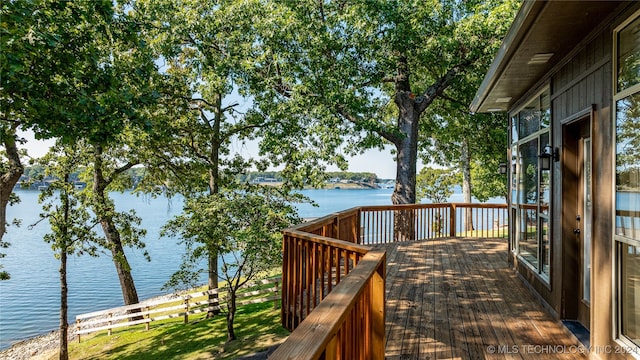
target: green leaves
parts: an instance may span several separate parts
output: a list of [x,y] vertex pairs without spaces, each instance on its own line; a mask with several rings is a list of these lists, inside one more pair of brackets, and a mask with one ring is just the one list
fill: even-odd
[[194,265],[212,251],[221,255],[223,272],[219,277],[229,283],[236,283],[242,279],[248,280],[260,272],[271,268],[280,261],[281,251],[281,230],[301,220],[297,216],[293,203],[303,200],[299,195],[289,194],[278,188],[267,186],[247,185],[244,189],[224,191],[218,194],[204,194],[186,200],[183,213],[170,221],[163,229],[162,237],[180,237],[187,245],[188,253],[180,271],[173,276],[169,284],[174,287],[181,282],[193,280],[186,275],[199,273]]
[[59,138],[67,144],[80,137],[96,142],[106,143],[113,142],[119,133],[127,126],[144,127],[145,121],[141,109],[157,100],[159,92],[153,87],[159,76],[153,58],[142,42],[137,39],[139,29],[122,9],[115,8],[111,1],[67,2],[40,0],[36,1],[14,1],[3,4],[3,49],[0,68],[2,72],[3,104],[3,118],[19,120],[23,127],[33,128],[39,138]]
[[440,169],[428,167],[424,167],[417,176],[416,183],[417,198],[418,200],[426,198],[427,199],[434,203],[444,203],[453,193],[453,188],[455,185],[460,183],[460,174],[450,169]]
[[[106,241],[98,236],[95,229],[98,222],[94,215],[90,213],[82,200],[82,196],[80,192],[69,179],[71,173],[75,172],[81,163],[82,153],[72,146],[59,145],[39,162],[46,165],[46,174],[56,179],[41,193],[39,201],[43,204],[43,213],[40,214],[41,220],[47,220],[52,231],[44,236],[44,240],[50,244],[57,258],[61,252],[71,255],[75,254],[80,255],[86,254],[97,257],[99,247],[106,247]],[[37,225],[33,223],[30,227]]]

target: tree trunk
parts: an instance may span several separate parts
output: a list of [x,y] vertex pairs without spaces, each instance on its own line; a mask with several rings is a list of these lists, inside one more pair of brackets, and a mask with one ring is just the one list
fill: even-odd
[[96,214],[100,223],[111,250],[113,262],[115,266],[119,280],[125,305],[131,305],[139,302],[137,292],[131,272],[129,263],[125,255],[119,231],[116,226],[112,215],[115,210],[107,199],[107,195],[105,194],[108,181],[104,178],[102,158],[102,147],[99,145],[94,145],[94,179],[93,190],[95,198]]
[[235,289],[229,292],[229,297],[227,305],[227,323],[228,341],[236,340],[236,337],[234,329],[234,321],[236,309],[236,296]]
[[[461,145],[461,169],[463,181],[462,182],[462,189],[464,201],[466,203],[471,203],[472,201],[471,167],[471,161],[468,144],[466,140],[464,140]],[[465,218],[464,222],[466,231],[470,231],[474,230],[473,217],[472,209],[468,208],[465,211]]]
[[[398,124],[401,131],[404,136],[396,142],[397,156],[396,160],[397,164],[396,184],[392,197],[392,203],[396,205],[401,204],[414,204],[416,201],[416,177],[418,123],[420,114],[415,111],[413,104],[413,100],[406,94],[398,94],[395,99],[400,111],[398,120]],[[414,240],[415,236],[414,223],[414,215],[412,210],[398,210],[394,212],[394,228],[396,241],[403,241]]]
[[0,243],[2,240],[3,236],[6,231],[6,208],[8,204],[10,196],[13,191],[14,186],[16,185],[24,171],[19,155],[15,139],[15,128],[11,128],[9,129],[2,129],[2,142],[5,148],[7,158],[8,158],[9,167],[6,173],[0,174]]
[[68,360],[68,306],[67,299],[68,295],[67,278],[67,254],[66,247],[63,247],[60,251],[60,287],[61,292],[60,305],[60,337],[59,360]]
[[[382,135],[396,146],[397,154],[397,165],[396,184],[392,198],[392,204],[414,204],[416,200],[416,176],[419,121],[422,113],[430,106],[437,97],[441,95],[453,80],[470,62],[466,61],[451,68],[424,91],[423,95],[417,96],[412,93],[410,81],[410,70],[407,58],[403,53],[399,55],[397,65],[397,73],[394,80],[395,86],[395,92],[394,101],[398,109],[398,121],[397,126],[400,136],[383,131]],[[412,211],[396,211],[394,218],[394,228],[397,240],[413,239],[415,233],[413,223],[414,217]]]
[[[209,249],[208,266],[208,290],[218,289],[219,286],[218,281],[218,254],[216,250]],[[214,293],[209,295],[209,304],[216,304],[216,307],[212,306],[208,306],[207,318],[211,318],[220,313],[218,297],[218,293]]]
[[[209,175],[209,190],[212,195],[218,194],[220,190],[220,148],[222,143],[220,138],[221,134],[221,122],[223,121],[222,106],[222,94],[216,94],[213,99],[214,107],[214,116],[211,135],[209,160],[210,164]],[[218,289],[219,285],[218,280],[218,252],[216,246],[208,246],[208,290]],[[221,313],[218,308],[208,307],[207,318],[210,318]],[[218,293],[209,295],[209,303],[217,303]]]
[[[67,251],[69,239],[68,229],[70,205],[69,202],[69,194],[65,191],[60,195],[64,213],[64,220],[61,228],[60,261],[60,266],[59,270],[60,276],[60,330],[59,353],[59,360],[68,360],[68,297],[67,274]],[[68,184],[69,175],[65,173],[65,184]]]
[[[401,135],[392,139],[397,151],[396,159],[397,167],[395,190],[392,195],[392,201],[393,205],[404,204],[414,204],[416,200],[416,176],[417,156],[418,124],[421,112],[416,106],[415,97],[411,92],[409,78],[410,72],[406,56],[402,55],[398,59],[394,101],[398,109],[397,128]],[[394,223],[395,241],[413,240],[415,236],[413,211],[407,210],[396,210],[394,214]]]

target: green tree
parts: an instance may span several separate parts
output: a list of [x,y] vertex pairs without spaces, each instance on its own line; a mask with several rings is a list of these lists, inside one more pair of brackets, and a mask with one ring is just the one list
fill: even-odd
[[236,295],[239,288],[246,283],[255,279],[266,271],[281,264],[281,229],[299,221],[291,201],[299,201],[299,197],[290,195],[275,187],[250,185],[241,191],[223,191],[216,194],[206,194],[188,199],[182,214],[171,220],[163,229],[163,236],[180,236],[190,250],[180,271],[174,274],[167,285],[178,288],[182,282],[191,287],[199,275],[198,263],[200,259],[207,258],[212,251],[223,256],[220,277],[224,281],[227,292],[226,309],[228,341],[235,340],[234,321],[237,308],[236,303]]
[[[140,245],[138,231],[129,231],[134,227],[123,223],[118,226],[116,221],[129,221],[135,218],[115,213],[107,192],[116,189],[122,173],[141,161],[145,153],[141,147],[155,128],[153,111],[161,95],[158,88],[163,82],[150,49],[139,36],[145,30],[129,16],[129,5],[106,0],[77,2],[44,0],[24,1],[3,2],[3,11],[7,11],[9,41],[12,52],[3,63],[9,71],[6,80],[7,95],[2,98],[3,104],[12,104],[2,116],[18,118],[20,128],[33,130],[37,138],[57,138],[63,144],[75,144],[82,140],[86,145],[88,163],[92,176],[93,195],[84,197],[100,221],[112,254],[126,304],[136,303],[138,299],[130,269],[123,250],[129,239],[133,245]],[[121,237],[120,231],[128,232]]]
[[417,189],[418,199],[422,199],[426,198],[434,203],[444,203],[453,193],[453,187],[459,183],[459,175],[454,171],[447,169],[440,169],[428,167],[423,167],[417,177]]
[[[459,173],[448,169],[440,169],[428,167],[423,167],[417,177],[416,183],[417,197],[418,200],[425,198],[434,203],[444,203],[453,193],[453,187],[459,182]],[[437,209],[434,215],[433,229],[437,234],[441,235],[444,228],[444,218],[441,209]]]
[[[141,1],[136,2],[132,12],[139,20],[153,24],[146,36],[157,56],[165,61],[165,72],[175,87],[171,95],[176,102],[177,111],[165,115],[172,118],[171,139],[163,144],[157,161],[150,169],[150,175],[146,182],[153,186],[159,183],[171,183],[170,191],[182,193],[187,200],[192,197],[198,200],[204,192],[215,197],[221,189],[234,182],[238,170],[249,166],[242,158],[230,156],[231,144],[234,138],[252,127],[244,124],[244,116],[237,118],[234,104],[225,104],[225,98],[233,91],[234,72],[239,66],[240,57],[235,52],[236,31],[230,17],[233,13],[215,2],[187,1],[178,4],[173,1]],[[208,289],[218,289],[218,246],[208,246]],[[209,311],[208,316],[213,316],[217,311]],[[212,300],[218,295],[211,295]]]
[[47,220],[52,231],[44,236],[44,240],[50,244],[55,253],[55,257],[60,261],[60,319],[59,360],[68,360],[68,296],[67,267],[68,256],[86,254],[97,256],[98,245],[106,246],[93,229],[97,225],[97,221],[79,201],[80,195],[70,180],[70,176],[76,169],[83,154],[77,151],[71,145],[53,150],[39,161],[47,165],[46,174],[52,176],[58,180],[53,181],[48,188],[40,194],[39,202],[43,203],[43,213],[40,214],[41,220]]
[[[306,1],[274,1],[265,3],[265,14],[257,14],[253,20],[259,37],[254,43],[263,55],[258,66],[263,76],[255,80],[252,90],[261,110],[268,116],[288,121],[286,127],[266,129],[275,140],[264,143],[263,149],[272,157],[284,159],[293,154],[340,152],[342,144],[341,138],[348,135],[357,138],[344,148],[347,153],[391,143],[394,147],[397,163],[396,186],[392,199],[394,204],[415,203],[415,182],[421,117],[431,105],[453,87],[468,86],[462,79],[467,72],[483,72],[500,42],[515,11],[515,2],[433,0],[429,1],[332,1],[328,2]],[[270,16],[266,22],[261,16]]]
[[[19,1],[3,2],[0,6],[0,89],[0,142],[3,147],[0,152],[0,248],[9,247],[9,243],[1,241],[7,229],[6,207],[17,200],[12,190],[19,180],[23,172],[23,166],[18,145],[20,141],[16,135],[16,130],[20,127],[25,111],[26,98],[14,95],[27,86],[33,86],[35,79],[25,77],[26,65],[23,58],[35,51],[35,47],[29,42],[32,23],[30,14],[35,10],[34,4],[29,1]],[[0,280],[5,280],[9,278],[9,274],[0,267]],[[4,257],[4,253],[0,253],[0,258]]]
[[[433,112],[428,113],[422,126],[428,129],[429,138],[423,138],[420,144],[423,162],[429,161],[444,166],[454,168],[460,174],[459,181],[462,188],[464,202],[471,203],[473,195],[481,201],[486,201],[491,197],[506,196],[506,185],[504,176],[499,174],[499,163],[505,161],[507,136],[503,115],[495,114],[469,114],[464,100],[460,101],[449,98],[434,105]],[[468,231],[473,228],[473,222],[471,209],[467,209],[465,213],[465,223]],[[464,98],[471,101],[472,94],[467,94]]]
[[[11,244],[2,240],[4,235],[7,230],[6,207],[18,201],[17,195],[16,197],[12,190],[19,180],[23,172],[23,167],[20,152],[17,145],[18,141],[15,134],[15,125],[10,126],[4,122],[0,124],[0,141],[4,144],[4,149],[0,150],[0,245],[0,249],[6,248]],[[7,271],[3,270],[3,267],[0,263],[0,280],[8,280],[11,276]],[[0,259],[6,256],[4,253],[0,252]],[[15,220],[15,225],[19,225],[19,220]]]

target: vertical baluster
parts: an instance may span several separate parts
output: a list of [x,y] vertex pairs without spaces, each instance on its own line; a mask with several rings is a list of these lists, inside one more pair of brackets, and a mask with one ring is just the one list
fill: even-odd
[[317,289],[318,283],[317,285],[318,265],[318,244],[314,242],[312,245],[312,276],[311,280],[312,284],[312,295],[313,299],[312,304],[314,309],[317,305]]

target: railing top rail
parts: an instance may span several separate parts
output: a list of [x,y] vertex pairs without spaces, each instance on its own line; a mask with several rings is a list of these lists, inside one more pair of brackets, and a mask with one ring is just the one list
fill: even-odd
[[640,211],[624,210],[617,209],[616,212],[616,216],[640,217]]
[[495,209],[507,208],[507,204],[479,203],[445,203],[425,204],[422,203],[418,204],[411,204],[389,205],[376,205],[362,206],[358,208],[361,211],[389,210],[410,209],[433,208],[450,208],[454,207],[459,208],[497,208]]
[[[386,252],[382,250],[371,250],[362,258],[358,264],[327,296],[300,324],[284,343],[271,355],[271,359],[316,359],[320,356],[332,337],[336,334],[365,287],[369,278],[386,261]],[[318,339],[318,341],[311,341],[307,339]]]
[[357,212],[359,211],[360,207],[354,207],[345,210],[333,213],[308,221],[302,223],[288,228],[283,231],[296,230],[305,231],[305,229],[312,228],[316,226],[326,225],[330,224],[334,222],[336,218],[342,218]]
[[356,244],[351,242],[345,241],[323,236],[308,233],[304,231],[298,230],[294,230],[290,228],[289,229],[283,230],[283,234],[308,241],[331,246],[350,251],[356,252],[364,255],[373,248],[369,246]]

